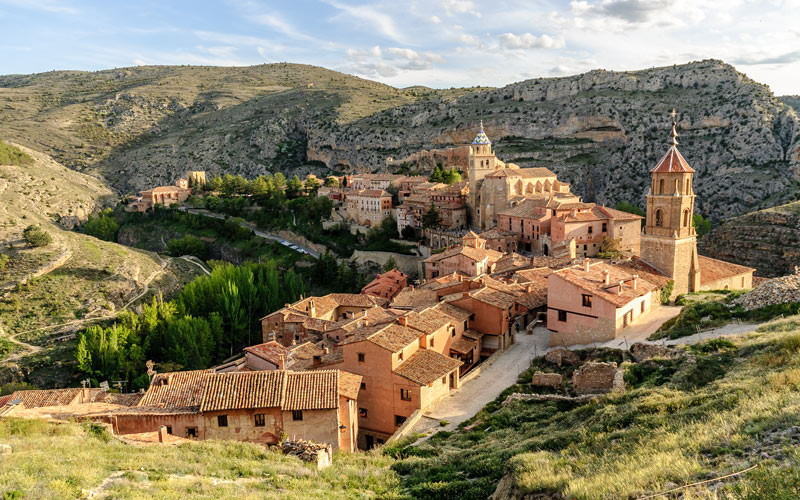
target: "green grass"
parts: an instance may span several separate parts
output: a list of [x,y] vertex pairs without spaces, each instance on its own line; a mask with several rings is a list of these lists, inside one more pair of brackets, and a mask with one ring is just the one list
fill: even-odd
[[[800,368],[800,318],[794,317],[788,326],[772,326],[775,332],[755,334],[737,341],[712,341],[692,348],[694,361],[663,360],[647,362],[651,367],[633,372],[632,365],[626,363],[629,388],[625,394],[606,395],[589,402],[516,401],[504,407],[499,404],[510,392],[533,392],[523,375],[518,386],[510,389],[454,432],[442,432],[423,443],[395,453],[403,458],[394,465],[414,498],[484,499],[491,495],[500,479],[506,476],[517,499],[529,494],[533,498],[608,499],[631,498],[668,489],[668,483],[682,485],[745,469],[752,461],[761,467],[715,491],[723,499],[790,498],[800,462],[796,449],[800,436],[783,438],[786,450],[783,460],[761,458],[760,451],[766,437],[793,426],[800,415]],[[707,485],[691,495],[708,494]],[[777,332],[781,328],[792,333]]]
[[127,499],[170,499],[265,498],[306,499],[333,498],[337,499],[402,498],[398,477],[388,468],[393,459],[376,452],[335,455],[332,467],[319,472],[297,460],[258,445],[235,442],[208,441],[171,446],[155,446],[137,447],[123,444],[107,434],[104,428],[95,425],[67,423],[57,424],[36,420],[4,419],[0,421],[0,442],[10,445],[14,453],[3,457],[3,466],[0,470],[0,494],[9,496],[16,490],[25,499],[71,499],[84,498],[87,491],[98,486],[113,474],[119,473],[119,478],[107,484],[104,498]]
[[33,164],[33,158],[23,152],[18,148],[5,143],[5,142],[0,141],[0,165],[8,165],[25,166]]

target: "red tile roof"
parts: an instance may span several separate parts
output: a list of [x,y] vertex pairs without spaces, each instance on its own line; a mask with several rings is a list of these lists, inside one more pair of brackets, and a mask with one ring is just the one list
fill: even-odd
[[37,390],[32,390],[16,391],[11,394],[10,401],[20,400],[24,408],[29,409],[50,406],[58,406],[69,405],[79,399],[82,389],[78,388],[69,388],[67,389]]
[[701,273],[700,278],[701,285],[709,284],[722,279],[729,278],[740,275],[755,272],[754,268],[739,265],[724,261],[711,258],[706,256],[698,255],[699,265]]
[[445,356],[435,351],[427,349],[421,349],[415,353],[400,365],[394,372],[396,374],[420,385],[427,385],[448,374],[456,370],[462,365],[461,361]]
[[173,372],[156,374],[153,378],[149,387],[144,396],[139,402],[139,406],[148,406],[166,408],[196,408],[200,406],[207,373],[212,373],[214,370],[195,370],[193,371]]
[[280,356],[283,355],[285,361],[289,354],[289,349],[279,343],[274,341],[255,345],[244,348],[244,351],[248,352],[277,366],[280,364]]
[[693,173],[694,169],[691,168],[682,155],[675,146],[671,146],[666,153],[654,168],[650,170],[651,174],[655,172],[662,173],[678,172],[681,173]]
[[[554,272],[548,279],[552,280],[558,278],[563,279],[594,295],[611,303],[617,307],[621,307],[638,297],[657,289],[656,285],[639,276],[636,289],[631,284],[632,276],[625,268],[604,262],[593,262],[589,267],[589,272],[584,270],[583,264],[562,269]],[[609,285],[604,283],[604,271],[608,271],[609,277]],[[620,294],[617,293],[617,287],[620,281],[624,281]]]
[[411,327],[405,327],[395,323],[387,324],[362,328],[354,335],[348,338],[340,344],[344,345],[364,341],[368,341],[392,352],[396,352],[417,341],[421,334],[419,331]]
[[361,293],[386,298],[390,298],[396,295],[403,289],[406,284],[407,276],[395,268],[385,273],[380,274],[371,282],[361,289]]

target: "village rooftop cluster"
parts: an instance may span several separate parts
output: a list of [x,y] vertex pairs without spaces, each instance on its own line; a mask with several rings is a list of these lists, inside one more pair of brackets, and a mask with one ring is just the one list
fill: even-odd
[[[467,151],[467,180],[446,185],[423,178],[382,174],[356,174],[342,179],[342,187],[322,187],[318,193],[335,201],[332,218],[371,228],[394,213],[401,233],[407,227],[422,230],[432,254],[424,259],[421,280],[414,286],[406,273],[395,269],[379,275],[358,294],[335,293],[318,297],[306,297],[261,319],[262,343],[245,348],[241,357],[209,370],[153,374],[150,386],[143,395],[113,395],[90,388],[18,392],[0,400],[0,415],[83,417],[107,422],[122,436],[162,432],[184,439],[233,439],[275,445],[284,435],[315,441],[345,451],[367,449],[386,442],[413,417],[456,389],[469,390],[465,377],[540,325],[547,328],[550,347],[580,345],[620,338],[630,326],[644,320],[667,299],[692,291],[752,288],[753,269],[698,255],[693,220],[695,197],[692,185],[695,172],[679,152],[674,119],[667,152],[651,170],[644,218],[581,200],[547,168],[523,168],[497,159],[483,125]],[[137,204],[161,203],[159,188],[143,193]],[[434,206],[440,217],[437,227],[423,228],[423,218]],[[169,193],[178,203],[188,187],[179,184]],[[612,240],[615,258],[596,258]],[[397,187],[397,205],[387,189]]]

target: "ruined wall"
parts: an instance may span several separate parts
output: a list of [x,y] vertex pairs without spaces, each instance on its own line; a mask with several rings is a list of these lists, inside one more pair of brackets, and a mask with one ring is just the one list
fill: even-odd
[[[254,442],[265,444],[276,444],[283,432],[283,424],[280,410],[273,408],[262,409],[232,410],[209,412],[202,415],[205,430],[204,439],[232,440]],[[255,427],[254,414],[265,414],[265,427]],[[228,427],[219,427],[217,418],[220,415],[227,415]]]
[[601,393],[624,390],[624,383],[621,376],[621,370],[618,370],[616,362],[590,362],[583,365],[573,372],[573,390],[579,395]]

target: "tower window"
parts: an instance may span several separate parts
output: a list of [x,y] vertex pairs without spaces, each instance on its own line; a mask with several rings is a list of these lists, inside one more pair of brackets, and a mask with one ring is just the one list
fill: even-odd
[[[655,224],[658,228],[663,226],[663,212],[661,209],[657,209],[655,213]],[[662,182],[663,184],[663,179]]]
[[689,225],[689,210],[685,210],[684,213],[684,227],[688,227]]
[[659,194],[664,194],[664,179],[660,179],[659,184]]

